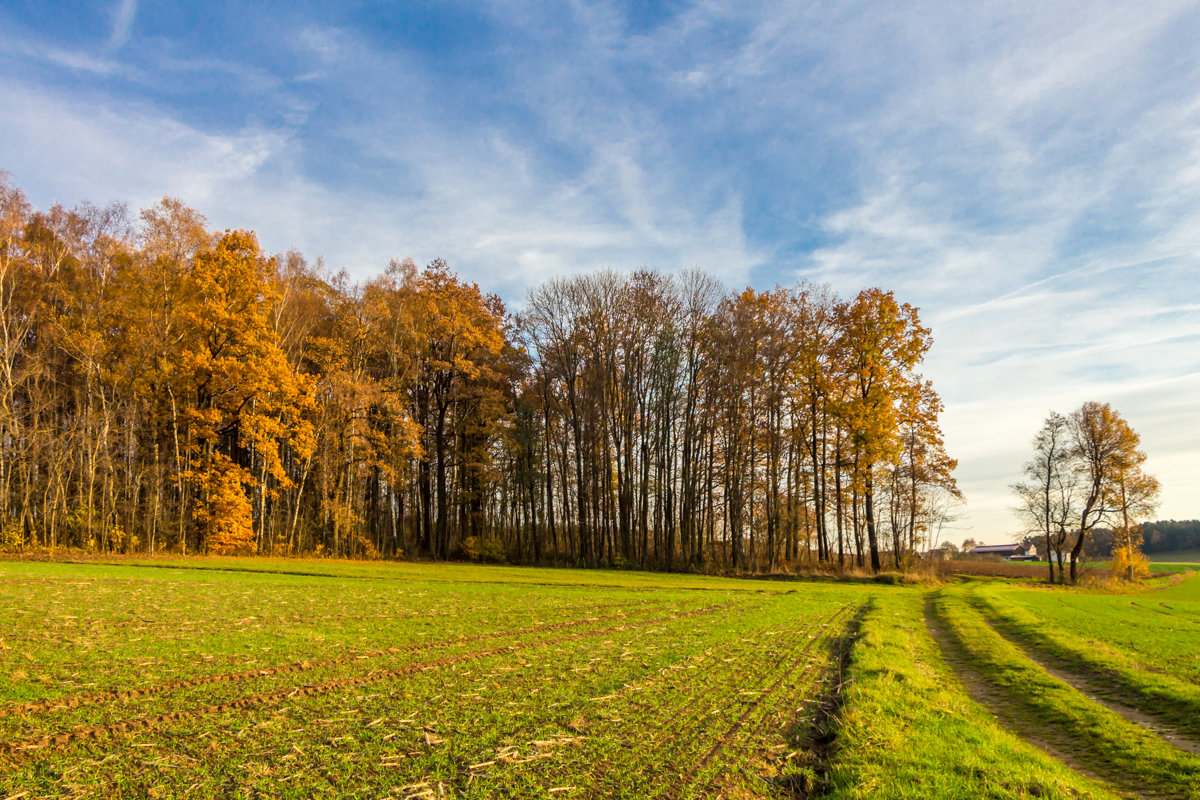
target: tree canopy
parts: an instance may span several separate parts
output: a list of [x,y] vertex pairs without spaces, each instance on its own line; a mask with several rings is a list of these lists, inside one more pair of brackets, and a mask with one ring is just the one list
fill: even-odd
[[[874,287],[844,301],[823,286],[729,292],[704,273],[602,272],[553,279],[531,290],[518,315],[438,259],[422,269],[407,259],[358,284],[293,252],[270,256],[249,231],[211,232],[201,214],[170,197],[134,218],[120,206],[36,209],[5,178],[0,183],[0,546],[83,547],[107,552],[320,553],[348,556],[474,557],[540,563],[769,570],[822,564],[900,566],[924,548],[958,493],[938,423],[942,402],[918,369],[933,340],[915,308]],[[1101,491],[1092,507],[1110,510],[1113,496]],[[1101,483],[1106,487],[1115,467],[1103,460]]]

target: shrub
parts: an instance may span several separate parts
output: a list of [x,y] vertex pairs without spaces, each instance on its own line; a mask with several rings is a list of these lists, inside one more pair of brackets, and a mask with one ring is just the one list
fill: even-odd
[[472,561],[491,563],[503,563],[506,559],[506,552],[502,542],[497,537],[467,537],[462,543],[461,548],[464,555]]
[[1138,581],[1150,576],[1150,567],[1148,559],[1136,546],[1129,544],[1114,548],[1111,564],[1111,569],[1114,576],[1123,580]]
[[18,519],[14,518],[7,518],[0,527],[0,552],[16,552],[22,549],[25,537],[23,527]]

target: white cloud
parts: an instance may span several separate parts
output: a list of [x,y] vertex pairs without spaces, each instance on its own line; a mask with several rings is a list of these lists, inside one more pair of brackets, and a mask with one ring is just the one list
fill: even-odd
[[286,149],[287,138],[275,133],[248,130],[233,136],[206,134],[169,117],[160,116],[151,109],[130,105],[114,107],[101,98],[79,99],[11,82],[0,82],[0,102],[11,111],[0,156],[10,167],[16,181],[39,187],[38,202],[90,200],[97,202],[118,199],[139,205],[154,202],[165,194],[177,195],[200,207],[216,201],[233,185],[251,178]]
[[[167,43],[141,60],[112,56],[132,35],[136,2],[114,5],[109,56],[90,55],[18,35],[0,40],[0,53],[76,72],[93,90],[0,76],[0,101],[8,111],[0,161],[37,202],[118,199],[139,207],[171,193],[198,207],[217,226],[255,227],[267,248],[297,247],[361,278],[378,271],[390,257],[445,258],[466,277],[517,301],[527,286],[564,270],[702,267],[734,286],[755,278],[786,283],[793,274],[829,282],[844,295],[878,284],[919,306],[937,341],[926,367],[947,402],[945,429],[968,498],[971,535],[998,540],[1014,527],[1006,485],[1017,478],[1029,440],[1050,408],[1068,411],[1086,399],[1110,400],[1139,430],[1165,488],[1163,515],[1200,516],[1199,445],[1200,169],[1200,52],[1191,45],[1198,31],[1192,3],[1057,5],[921,2],[900,6],[702,3],[634,36],[613,3],[544,10],[499,1],[490,5],[506,56],[494,78],[505,112],[494,115],[475,106],[495,102],[424,54],[375,46],[349,28],[309,21],[279,35],[296,59],[295,73],[247,55],[243,63],[188,58]],[[141,99],[149,86],[162,103],[169,75],[202,75],[279,106],[285,127],[267,128],[256,108],[240,108],[219,128]],[[763,209],[778,221],[749,228]]]
[[[701,266],[731,281],[743,281],[762,258],[746,240],[738,198],[733,194],[717,207],[682,202],[672,194],[672,176],[658,171],[638,140],[594,144],[576,175],[563,181],[539,163],[538,154],[496,130],[482,133],[438,124],[412,124],[428,110],[419,96],[418,107],[380,115],[365,126],[351,119],[341,131],[353,153],[404,179],[390,186],[335,188],[306,174],[302,164],[318,157],[297,134],[249,127],[219,134],[203,131],[154,106],[106,97],[81,96],[0,80],[0,102],[13,111],[14,124],[0,146],[0,163],[10,165],[17,184],[32,188],[35,203],[121,200],[138,209],[167,194],[178,196],[207,215],[214,226],[256,228],[265,247],[281,250],[295,245],[312,258],[323,253],[328,264],[362,279],[381,270],[389,258],[411,255],[421,262],[443,256],[467,278],[518,301],[527,287],[557,273],[608,267],[627,269],[648,265],[666,269]],[[340,66],[353,71],[377,55],[353,42]]]

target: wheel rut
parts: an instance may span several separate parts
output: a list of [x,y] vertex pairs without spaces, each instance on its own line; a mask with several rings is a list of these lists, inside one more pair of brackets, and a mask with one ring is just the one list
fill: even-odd
[[929,633],[938,647],[944,660],[971,698],[986,709],[1010,732],[1054,758],[1076,772],[1128,796],[1153,800],[1166,800],[1174,795],[1158,793],[1136,784],[1124,776],[1079,758],[1074,752],[1088,750],[1087,744],[1076,735],[1058,726],[1048,726],[1042,721],[1028,718],[1018,712],[1010,695],[990,684],[973,666],[959,643],[943,627],[936,610],[932,594],[927,594],[924,603],[924,620]]
[[1160,738],[1179,749],[1200,756],[1200,742],[1177,729],[1168,721],[1159,716],[1112,698],[1117,689],[1097,677],[1066,669],[1062,661],[1043,652],[1026,638],[1014,632],[1007,626],[982,612],[982,617],[991,629],[1015,646],[1030,660],[1052,676],[1072,687],[1096,703]]
[[[782,666],[784,659],[791,661],[772,682],[760,691],[756,698],[747,703],[743,711],[720,735],[700,759],[685,771],[665,795],[672,800],[676,800],[693,788],[698,776],[709,764],[731,745],[756,710],[774,700],[778,689],[799,669],[808,663],[806,657],[819,642],[829,639],[830,630],[842,622],[847,612],[854,608],[854,604],[847,604],[840,607],[817,626],[818,633],[799,650],[780,659],[775,668]],[[851,635],[864,610],[860,608],[837,637],[839,640]]]

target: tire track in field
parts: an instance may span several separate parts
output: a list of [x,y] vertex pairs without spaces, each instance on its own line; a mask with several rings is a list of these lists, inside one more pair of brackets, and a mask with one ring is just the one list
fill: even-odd
[[[795,629],[779,650],[780,654],[773,665],[763,672],[768,675],[789,660],[795,662],[791,672],[799,665],[799,661],[810,652],[814,644],[822,638],[823,629],[833,624],[846,608],[842,606],[821,620],[815,620],[808,626]],[[718,701],[715,705],[709,704],[705,710],[687,717],[680,718],[677,724],[672,727],[672,731],[685,729],[694,734],[703,727],[701,720],[711,716],[719,716],[738,703],[753,705],[760,702],[768,690],[758,690],[756,700],[742,701],[744,695],[731,693],[737,687],[737,676],[730,671],[726,681],[728,691],[718,696]],[[686,745],[681,736],[676,738],[676,743],[665,752],[672,758]],[[801,639],[807,635],[807,641],[798,649]],[[701,691],[712,687],[700,687]],[[755,654],[751,653],[749,657],[753,658]],[[742,686],[743,691],[749,691]]]
[[[645,693],[640,696],[660,697],[668,691],[677,701],[673,707],[682,706],[694,709],[690,713],[670,715],[653,727],[656,738],[678,740],[677,733],[684,730],[693,730],[699,727],[698,721],[713,714],[713,705],[696,703],[698,696],[710,694],[715,687],[722,687],[737,680],[737,676],[731,672],[717,674],[718,680],[706,684],[686,679],[682,688],[678,685],[690,670],[685,664],[719,658],[719,654],[731,651],[745,659],[746,652],[738,653],[735,647],[748,641],[740,636],[720,642],[659,670],[652,677],[627,683],[604,699],[620,697],[627,702],[620,715],[651,713],[659,718],[671,710],[651,700],[643,701],[633,696],[634,692]],[[781,637],[780,650],[786,654],[792,653],[802,637],[818,624],[814,622],[813,626],[794,629],[789,636]],[[719,711],[736,702],[738,697],[721,694],[725,701],[716,706]],[[666,752],[675,753],[681,745],[677,744]]]
[[681,797],[683,792],[691,787],[699,773],[730,745],[754,712],[767,701],[773,698],[780,686],[800,668],[803,657],[808,654],[817,643],[828,638],[829,628],[837,623],[845,612],[857,604],[848,603],[835,611],[821,626],[825,635],[817,634],[795,655],[785,654],[772,667],[772,671],[779,668],[791,656],[792,663],[783,670],[774,681],[755,698],[747,703],[746,707],[734,722],[730,724],[727,728],[693,766],[678,779],[666,795],[673,800]]
[[[1000,636],[1016,647],[1025,657],[1052,676],[1065,683],[1091,700],[1177,748],[1200,756],[1200,742],[1174,726],[1170,720],[1113,698],[1118,693],[1123,698],[1130,696],[1133,692],[1120,693],[1104,680],[1105,674],[1087,674],[1068,668],[1066,660],[1046,652],[1004,620],[972,599],[969,604],[979,613],[984,623]],[[1112,673],[1119,680],[1121,676]]]
[[[774,785],[795,796],[805,798],[818,797],[827,793],[830,787],[829,778],[841,723],[840,714],[845,702],[844,688],[849,681],[847,674],[851,665],[851,659],[865,619],[877,609],[876,601],[872,598],[862,605],[831,652],[830,667],[816,697],[817,707],[803,730],[803,755],[799,764],[791,765],[792,773],[783,772],[772,781]],[[795,769],[806,765],[812,769],[811,775]]]
[[[822,691],[817,692],[819,709],[837,705],[844,683],[844,675],[851,650],[860,630],[864,618],[872,609],[872,600],[857,606],[855,612],[837,638],[836,646],[831,651],[828,665],[822,677],[830,676],[834,679],[825,684],[823,679],[813,687]],[[765,715],[750,733],[752,737],[757,736],[762,730],[770,719],[769,715]]]
[[[292,687],[278,691],[242,697],[236,700],[97,726],[87,726],[56,734],[50,734],[34,739],[0,743],[0,754],[21,753],[65,746],[74,742],[159,727],[166,723],[218,713],[266,705],[297,696],[310,696],[425,672],[436,671],[448,666],[494,655],[588,639],[647,627],[706,614],[736,605],[732,602],[702,607],[690,611],[630,624],[546,639],[524,642],[405,665],[394,669],[374,671],[363,675]],[[542,631],[583,624],[586,620],[545,626]]]
[[973,666],[963,646],[943,628],[931,593],[926,594],[923,615],[927,630],[940,651],[944,661],[949,666],[968,695],[989,712],[1011,733],[1025,742],[1041,750],[1075,772],[1096,782],[1146,800],[1156,800],[1167,795],[1152,792],[1117,773],[1102,774],[1087,763],[1072,755],[1072,750],[1078,750],[1079,739],[1047,725],[1033,723],[1017,714],[1013,707],[1012,697],[990,684]]
[[[385,648],[310,662],[305,660],[279,665],[229,673],[222,673],[184,680],[172,681],[148,687],[101,692],[51,700],[33,702],[0,708],[0,719],[10,716],[47,711],[69,710],[87,705],[144,698],[167,692],[225,683],[239,683],[282,674],[303,672],[363,660],[493,639],[559,630],[597,622],[629,617],[629,613],[622,612],[567,621],[493,632],[454,639],[448,639],[417,643],[399,647]],[[637,611],[652,610],[653,607],[636,606]]]
[[[570,713],[576,716],[592,702],[605,701],[604,713],[598,711],[596,723],[581,722],[587,740],[630,744],[617,750],[621,754],[614,762],[611,750],[583,757],[585,764],[582,773],[556,771],[557,764],[544,765],[552,771],[541,777],[559,784],[587,785],[594,795],[602,789],[604,776],[619,765],[639,760],[645,748],[652,748],[663,763],[667,763],[701,731],[709,717],[722,715],[727,707],[743,701],[736,690],[747,688],[735,670],[712,673],[709,681],[688,678],[698,674],[686,665],[724,666],[735,658],[741,666],[763,654],[751,647],[762,641],[735,635],[721,640],[637,679],[629,681],[603,697],[573,703]],[[828,623],[828,618],[807,620],[805,626],[783,630],[771,650],[780,664],[790,656],[802,658],[798,650],[806,637],[810,641],[820,637],[820,628]],[[643,786],[648,791],[662,791],[662,783]],[[655,700],[664,698],[671,700],[667,706]],[[653,720],[649,731],[644,720],[648,717]],[[673,771],[663,774],[668,780]]]
[[1130,601],[1130,605],[1136,608],[1151,611],[1158,614],[1190,623],[1194,625],[1200,625],[1200,620],[1190,615],[1178,613],[1173,607],[1159,601],[1156,607],[1143,604],[1134,601]]

